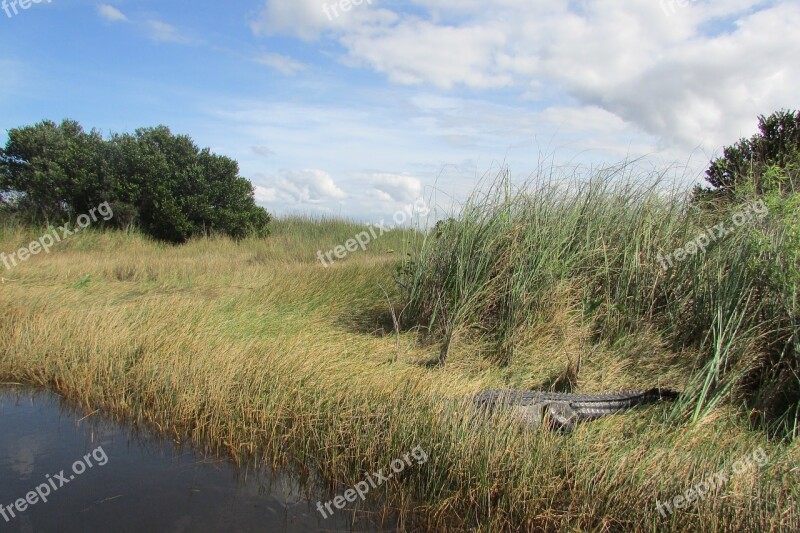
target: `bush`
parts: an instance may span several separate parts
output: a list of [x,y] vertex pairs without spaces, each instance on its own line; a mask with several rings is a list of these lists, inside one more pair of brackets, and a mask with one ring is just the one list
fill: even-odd
[[110,227],[125,228],[135,225],[152,237],[174,243],[184,242],[193,236],[219,233],[239,238],[252,234],[263,235],[267,233],[271,215],[255,204],[252,185],[238,174],[238,164],[230,158],[213,154],[207,149],[200,150],[187,135],[173,135],[166,126],[139,129],[133,134],[114,135],[107,141],[96,130],[86,133],[76,121],[65,120],[59,125],[47,120],[33,126],[10,130],[7,144],[0,154],[0,192],[15,196],[14,209],[31,222],[47,225],[74,218],[105,202],[110,204],[116,216],[105,224]]
[[[777,186],[784,191],[798,191],[797,185],[800,185],[800,111],[779,111],[767,117],[759,116],[758,133],[748,139],[742,139],[737,143],[724,149],[722,157],[712,161],[706,172],[706,181],[712,186],[708,188],[698,188],[695,194],[697,198],[720,198],[731,199],[739,188],[744,187],[753,190],[758,194],[764,194]],[[769,179],[770,173],[774,173],[776,169],[782,171],[788,179],[779,184]]]

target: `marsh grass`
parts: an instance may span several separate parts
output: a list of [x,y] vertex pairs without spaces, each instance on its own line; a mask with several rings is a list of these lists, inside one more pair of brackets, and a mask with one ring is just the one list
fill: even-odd
[[[440,357],[440,346],[420,343],[416,331],[401,330],[375,336],[375,326],[393,306],[399,313],[404,301],[391,287],[398,256],[417,249],[419,234],[399,231],[325,269],[313,255],[352,236],[350,224],[294,219],[279,222],[266,240],[201,239],[176,248],[160,245],[136,235],[84,232],[47,255],[36,256],[11,273],[17,282],[0,286],[0,379],[50,388],[92,410],[100,408],[130,422],[153,425],[172,437],[221,454],[241,464],[264,464],[297,474],[319,497],[340,492],[419,445],[430,459],[369,494],[369,502],[387,522],[409,531],[739,530],[786,531],[797,528],[797,462],[800,455],[796,441],[769,441],[763,432],[753,430],[731,404],[714,405],[709,414],[673,421],[667,406],[653,406],[582,426],[571,436],[522,431],[505,417],[492,423],[474,419],[462,398],[486,387],[535,387],[556,381],[582,358],[575,385],[582,390],[637,388],[658,380],[677,387],[690,383],[694,359],[703,349],[675,351],[658,327],[631,327],[631,314],[656,312],[640,290],[663,274],[651,269],[632,280],[633,265],[652,259],[654,235],[631,228],[636,216],[620,208],[610,213],[586,201],[557,204],[538,214],[537,225],[551,223],[553,230],[524,231],[513,208],[497,204],[496,217],[476,210],[469,216],[489,223],[489,229],[453,237],[443,249],[420,248],[423,260],[453,261],[457,301],[496,311],[498,319],[480,335],[458,335],[461,325],[479,322],[475,309],[438,310],[452,335],[445,368],[425,364]],[[719,494],[663,520],[654,503],[682,493],[693,483],[759,447],[766,449],[769,465],[732,481]],[[526,265],[506,274],[505,283],[521,289],[487,295],[482,279],[498,267],[473,251],[484,244],[500,251],[501,265]],[[10,227],[0,234],[0,250],[13,250],[38,236],[36,231]],[[514,353],[496,364],[492,331],[502,331]],[[588,304],[615,333],[601,336],[582,313]],[[669,203],[653,200],[639,212],[654,219],[673,208]],[[605,265],[606,282],[582,295],[597,263]],[[679,239],[680,227],[653,223],[649,231]],[[580,207],[586,215],[564,222],[561,212]],[[549,256],[525,257],[534,245]],[[534,311],[529,317],[512,306],[523,303]],[[457,260],[472,250],[477,264]]]
[[[648,370],[649,386],[677,387],[684,392],[674,418],[696,421],[713,414],[722,403],[741,405],[772,433],[794,437],[798,430],[798,358],[797,331],[800,318],[796,304],[797,283],[770,281],[764,273],[777,270],[788,259],[780,244],[786,221],[777,216],[754,217],[737,228],[732,222],[756,197],[743,197],[729,206],[711,209],[689,201],[689,193],[666,188],[660,175],[638,175],[633,164],[623,164],[562,180],[547,174],[513,189],[505,172],[474,194],[454,216],[438,224],[434,232],[419,235],[418,253],[401,268],[408,288],[402,322],[419,328],[440,345],[439,364],[446,364],[454,339],[466,337],[486,346],[495,364],[510,365],[529,345],[541,342],[542,329],[557,308],[566,309],[576,316],[574,335],[599,349],[646,336],[658,348],[645,363],[639,353],[616,350],[616,360]],[[722,221],[730,232],[683,261],[663,259]],[[582,354],[574,354],[570,371],[555,382],[570,389],[579,384],[581,363],[594,363]],[[610,380],[605,386],[626,386],[624,381]],[[683,377],[668,374],[675,367]]]

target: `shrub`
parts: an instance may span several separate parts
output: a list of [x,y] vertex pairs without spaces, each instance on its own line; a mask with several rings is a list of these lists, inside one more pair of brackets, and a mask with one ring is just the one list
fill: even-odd
[[[708,188],[698,187],[695,194],[697,198],[732,198],[737,189],[745,186],[759,194],[763,194],[776,187],[784,191],[795,191],[800,183],[800,111],[778,111],[768,117],[759,116],[758,132],[749,139],[742,139],[734,145],[724,148],[723,157],[713,160],[706,172],[706,180],[712,186]],[[776,168],[784,172],[787,179],[779,184],[769,178]]]
[[66,120],[59,125],[47,120],[30,127],[11,129],[6,147],[0,154],[0,192],[15,195],[15,209],[32,222],[46,225],[75,217],[104,202],[109,202],[115,215],[106,225],[123,229],[135,224],[147,235],[173,243],[184,242],[193,236],[220,233],[240,238],[250,234],[265,235],[271,218],[266,211],[255,204],[252,185],[238,174],[238,164],[230,158],[213,154],[208,149],[200,150],[187,135],[173,135],[166,126],[139,129],[133,134],[114,135],[107,141],[96,130],[86,133],[77,122]]

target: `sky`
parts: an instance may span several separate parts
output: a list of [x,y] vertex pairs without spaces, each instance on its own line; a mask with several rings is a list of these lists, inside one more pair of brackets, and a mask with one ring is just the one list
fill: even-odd
[[782,109],[800,109],[800,2],[736,0],[230,0],[106,0],[0,0],[0,142],[6,144],[7,130],[45,120],[74,119],[107,135],[161,124],[239,162],[241,174],[253,182],[258,203],[274,213],[340,216],[369,221],[394,213],[422,198],[442,206],[464,200],[482,179],[505,169],[520,183],[545,168],[595,168],[634,159],[645,168],[663,170],[686,186],[701,181],[709,160],[720,155],[723,147],[756,132],[758,116]]

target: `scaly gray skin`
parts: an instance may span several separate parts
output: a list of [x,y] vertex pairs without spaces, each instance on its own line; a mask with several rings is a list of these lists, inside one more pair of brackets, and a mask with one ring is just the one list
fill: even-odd
[[549,415],[549,419],[553,428],[565,432],[572,431],[575,423],[584,420],[591,420],[638,406],[663,401],[675,400],[679,395],[671,390],[651,389],[646,391],[638,391],[604,394],[570,394],[539,391],[511,390],[489,390],[481,392],[474,397],[474,403],[478,410],[490,415],[500,408],[508,409],[520,415],[523,423],[530,427],[538,427],[542,422],[546,411]]

